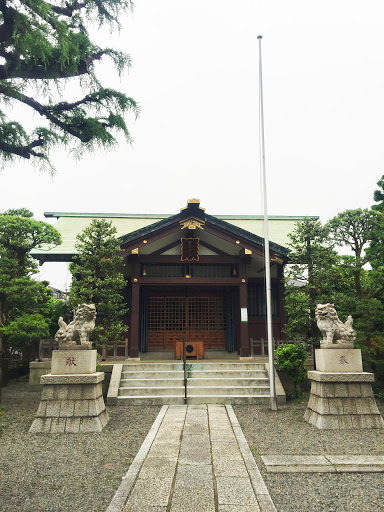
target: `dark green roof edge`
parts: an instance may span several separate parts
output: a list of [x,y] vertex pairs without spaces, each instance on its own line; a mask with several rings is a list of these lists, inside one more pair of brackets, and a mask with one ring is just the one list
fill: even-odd
[[[228,222],[211,215],[205,214],[205,219],[211,223],[211,224],[223,229],[234,232],[240,237],[251,242],[264,247],[265,245],[265,240],[264,238],[236,226]],[[270,250],[274,251],[282,255],[287,256],[289,251],[288,249],[271,241],[269,242]]]
[[[119,237],[122,246],[149,235],[162,228],[166,228],[185,217],[186,209],[180,213],[167,218],[127,234]],[[201,219],[207,221],[211,224],[224,230],[235,234],[245,240],[260,246],[264,247],[265,243],[264,238],[236,226],[217,217],[202,213],[200,216]],[[280,245],[270,241],[270,249],[284,256],[288,255],[288,249]]]
[[159,229],[165,228],[170,226],[176,222],[180,219],[180,214],[176,214],[165,219],[154,223],[147,226],[134,231],[120,237],[119,238],[123,245],[142,237],[147,236],[151,234]]
[[[126,218],[149,219],[153,218],[156,219],[160,218],[165,219],[170,217],[174,217],[174,214],[148,214],[114,213],[95,213],[73,212],[44,212],[44,216],[47,218],[74,217],[97,218]],[[215,215],[215,217],[221,219],[244,220],[261,220],[265,217],[261,215],[230,215]],[[268,217],[269,220],[292,220],[311,219],[318,220],[319,216],[292,216],[270,215]]]

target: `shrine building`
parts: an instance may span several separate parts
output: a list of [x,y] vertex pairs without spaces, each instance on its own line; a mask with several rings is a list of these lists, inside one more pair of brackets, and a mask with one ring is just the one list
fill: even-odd
[[[76,254],[75,246],[76,236],[96,218],[104,218],[116,227],[120,243],[126,281],[125,295],[129,309],[125,321],[127,326],[128,350],[130,358],[152,353],[157,358],[172,359],[175,346],[185,335],[187,343],[202,342],[207,356],[220,359],[226,352],[242,356],[250,356],[250,339],[266,338],[265,259],[262,216],[214,216],[207,214],[198,199],[192,199],[176,215],[77,213],[46,212],[44,217],[57,219],[55,226],[62,235],[63,244],[49,250],[35,250],[33,256],[41,262],[70,261]],[[284,339],[283,329],[285,324],[283,270],[288,260],[288,234],[293,231],[296,222],[305,217],[271,216],[269,220],[273,334],[276,339]]]

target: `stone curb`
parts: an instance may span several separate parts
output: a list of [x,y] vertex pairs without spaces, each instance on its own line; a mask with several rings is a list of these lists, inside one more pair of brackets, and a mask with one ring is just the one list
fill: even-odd
[[107,397],[107,405],[112,406],[116,406],[118,401],[117,402],[117,397],[118,397],[121,378],[123,368],[123,364],[115,364],[113,366],[111,378],[108,390]]
[[274,504],[253,456],[236,416],[231,405],[225,405],[227,412],[230,421],[242,455],[247,469],[252,486],[259,504],[260,512],[277,512]]
[[308,379],[319,382],[349,382],[353,383],[366,382],[374,382],[374,374],[367,372],[330,372],[308,371]]
[[56,375],[48,374],[41,376],[41,384],[57,385],[64,384],[96,384],[104,380],[105,372],[96,372],[92,374],[66,374]]
[[267,455],[261,457],[265,466],[267,471],[273,473],[331,473],[354,472],[358,473],[362,472],[366,473],[369,472],[373,473],[384,472],[384,456],[380,455],[326,455],[310,456],[288,455]]
[[121,483],[106,511],[107,512],[121,512],[127,500],[127,498],[134,484],[158,431],[169,406],[167,405],[163,405],[156,419],[146,437],[128,471],[123,478]]

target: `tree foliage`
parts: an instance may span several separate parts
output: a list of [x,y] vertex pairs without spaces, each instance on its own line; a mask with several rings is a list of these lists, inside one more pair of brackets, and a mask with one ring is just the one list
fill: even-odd
[[2,368],[6,370],[8,356],[11,351],[18,349],[27,350],[42,337],[48,337],[48,322],[46,318],[49,311],[49,305],[51,298],[51,292],[47,287],[48,283],[35,281],[32,276],[37,273],[37,264],[30,254],[32,249],[46,245],[56,245],[61,243],[60,234],[51,225],[32,219],[33,214],[28,210],[22,209],[20,210],[9,210],[0,215],[0,356],[2,363]]
[[122,272],[118,269],[122,269],[122,260],[119,255],[120,249],[119,243],[115,236],[116,230],[111,223],[103,219],[94,219],[91,223],[77,238],[76,248],[78,252],[74,262],[70,264],[70,270],[73,276],[70,292],[70,299],[75,308],[82,303],[92,303],[96,305],[97,311],[97,324],[91,338],[100,346],[107,345],[115,345],[121,342],[122,336],[126,329],[123,324],[121,317],[127,312],[123,296],[123,291],[126,284]]
[[308,356],[307,350],[304,344],[299,343],[297,344],[285,344],[281,345],[275,350],[276,360],[279,370],[283,371],[293,379],[294,385],[294,393],[295,397],[301,397],[301,390],[300,386],[301,382],[304,382],[307,376],[307,371],[304,366]]
[[307,218],[298,222],[293,232],[289,235],[290,239],[289,247],[291,251],[289,255],[289,265],[286,269],[286,308],[287,318],[286,333],[290,339],[299,339],[314,340],[319,337],[315,319],[315,310],[317,303],[321,302],[325,294],[329,296],[330,290],[336,295],[336,285],[341,283],[334,280],[335,266],[338,260],[334,245],[329,238],[329,230],[318,220],[311,218]]
[[[39,0],[0,0],[0,100],[4,107],[20,104],[26,110],[37,113],[43,122],[30,131],[19,122],[8,118],[4,109],[0,110],[0,158],[4,161],[13,160],[18,157],[49,164],[49,153],[52,147],[59,144],[72,148],[78,143],[76,155],[85,150],[91,150],[98,146],[107,147],[116,142],[116,133],[122,132],[130,142],[130,135],[123,116],[131,110],[138,115],[138,106],[132,98],[121,92],[103,87],[96,77],[94,63],[105,58],[111,59],[120,76],[130,65],[130,56],[110,48],[103,48],[91,40],[87,27],[92,21],[101,27],[107,24],[111,29],[119,27],[119,18],[132,7],[131,0],[54,0],[50,2]],[[72,101],[61,100],[62,89],[67,85],[81,90],[77,98]]]
[[[357,209],[353,210],[348,210],[339,214],[330,220],[327,225],[333,239],[338,246],[346,247],[351,251],[353,255],[343,256],[343,265],[349,269],[352,273],[354,281],[354,287],[359,298],[371,298],[376,296],[378,292],[383,289],[383,281],[377,283],[376,280],[368,279],[373,275],[364,271],[364,267],[376,260],[382,261],[384,256],[384,214],[378,211],[371,209]],[[368,248],[374,243],[374,250]]]
[[[358,209],[341,212],[323,226],[317,221],[306,220],[299,223],[291,236],[290,264],[287,268],[286,276],[299,282],[301,286],[287,285],[286,290],[287,335],[294,339],[312,340],[321,337],[314,318],[316,303],[334,303],[341,321],[345,321],[350,313],[354,320],[353,326],[357,334],[356,345],[363,350],[365,361],[384,378],[384,287],[384,193],[377,189],[374,194],[376,205],[370,209]],[[336,254],[335,248],[347,249],[348,254]],[[384,176],[377,182],[383,191]]]

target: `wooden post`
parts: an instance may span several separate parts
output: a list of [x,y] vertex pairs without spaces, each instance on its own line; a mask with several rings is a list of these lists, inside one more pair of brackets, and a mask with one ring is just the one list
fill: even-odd
[[245,258],[241,258],[239,268],[239,277],[241,278],[241,282],[239,286],[239,298],[241,315],[240,322],[240,357],[250,357],[250,345],[248,325],[248,293],[247,288],[246,269],[246,265]]
[[279,315],[280,319],[279,332],[279,336],[286,338],[284,331],[286,324],[287,318],[286,320],[285,303],[285,295],[284,278],[283,267],[282,265],[278,265],[277,269],[279,281],[278,293],[279,295]]
[[130,340],[129,355],[131,358],[135,358],[139,357],[139,352],[140,322],[140,284],[133,282],[132,285],[132,302],[131,321]]
[[[248,329],[248,317],[246,322],[243,315],[246,313],[243,313],[240,323],[240,357],[250,357],[250,345]],[[247,283],[241,283],[239,288],[240,302],[240,307],[241,311],[247,311],[248,300],[247,287]]]
[[135,261],[133,261],[132,276],[132,303],[131,318],[130,341],[129,354],[131,358],[135,358],[139,357],[140,335],[140,286],[139,282],[140,272],[140,263],[137,257],[135,257]]

